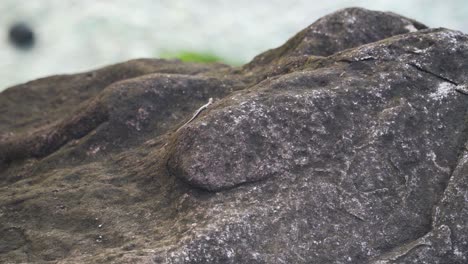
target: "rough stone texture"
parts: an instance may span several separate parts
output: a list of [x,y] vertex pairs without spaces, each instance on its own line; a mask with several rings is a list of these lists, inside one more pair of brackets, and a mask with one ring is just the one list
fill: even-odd
[[[264,53],[242,68],[232,68],[221,64],[201,65],[159,60],[137,60],[78,75],[51,77],[8,89],[0,95],[0,262],[114,263],[468,263],[468,169],[467,130],[468,90],[468,36],[448,29],[427,29],[419,23],[397,15],[360,9],[345,9],[324,17],[275,50]],[[191,122],[183,125],[211,96],[216,101]]]
[[359,46],[365,44],[381,40],[396,35],[428,28],[426,26],[416,21],[388,12],[385,13],[376,11],[372,12],[358,8],[352,9],[344,9],[335,13],[325,16],[300,32],[279,48],[273,49],[256,56],[249,65],[268,64],[277,59],[294,56],[329,56],[339,51]]

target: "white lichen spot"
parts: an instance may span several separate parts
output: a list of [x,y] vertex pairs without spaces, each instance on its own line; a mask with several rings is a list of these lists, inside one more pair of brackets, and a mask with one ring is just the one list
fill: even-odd
[[106,148],[103,146],[96,145],[92,145],[88,150],[86,153],[88,156],[91,156],[96,154],[101,150]]
[[408,24],[410,25],[406,25],[405,28],[406,30],[407,28],[408,32],[414,32],[418,31],[413,24]]
[[434,99],[435,100],[441,100],[447,97],[452,93],[454,93],[454,89],[455,87],[454,85],[447,82],[441,82],[437,88],[437,91],[433,92],[434,93],[429,94],[430,98]]
[[468,96],[468,85],[464,84],[460,85],[458,85],[455,89],[460,92],[464,94],[467,94]]
[[354,24],[356,21],[356,17],[352,16],[351,16],[347,18],[346,21],[346,22],[350,24]]
[[462,257],[463,255],[463,253],[456,247],[455,246],[454,253],[457,257]]
[[234,257],[234,251],[231,249],[227,249],[226,251],[226,255],[229,259],[230,258]]
[[416,48],[412,51],[417,54],[422,54],[426,52],[428,50],[426,49],[420,49]]

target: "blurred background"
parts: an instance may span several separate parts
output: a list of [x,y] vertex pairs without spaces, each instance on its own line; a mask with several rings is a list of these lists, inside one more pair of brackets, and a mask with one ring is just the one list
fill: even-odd
[[413,18],[431,27],[445,27],[468,32],[468,0],[402,0],[322,1],[300,0],[235,0],[140,0],[136,1],[124,0],[42,0],[34,1],[0,0],[0,33],[2,37],[0,41],[0,91],[9,86],[49,75],[85,71],[106,65],[134,58],[149,57],[177,58],[190,61],[220,61],[234,65],[240,65],[249,61],[258,53],[280,45],[293,35],[322,16],[344,7],[359,6],[374,10],[391,11]]

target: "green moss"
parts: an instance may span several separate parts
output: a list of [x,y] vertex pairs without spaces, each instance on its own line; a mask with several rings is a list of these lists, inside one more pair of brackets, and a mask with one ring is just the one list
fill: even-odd
[[197,52],[183,51],[184,52],[163,54],[160,56],[163,58],[176,58],[182,60],[180,61],[189,62],[209,63],[212,62],[226,62],[223,59],[213,54],[209,53],[201,53]]
[[208,52],[183,51],[179,52],[164,52],[157,57],[168,59],[179,59],[184,62],[210,63],[218,62],[226,64],[233,66],[240,66],[246,62],[234,60],[229,60],[225,58],[220,57],[212,53]]

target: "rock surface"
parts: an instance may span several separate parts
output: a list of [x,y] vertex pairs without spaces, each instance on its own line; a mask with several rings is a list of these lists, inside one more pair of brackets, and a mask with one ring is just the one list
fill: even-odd
[[[468,263],[468,175],[467,124],[468,96],[468,36],[448,29],[428,29],[422,24],[394,14],[350,8],[323,17],[279,48],[262,54],[240,69],[218,64],[192,64],[161,60],[135,60],[82,74],[50,77],[8,89],[0,95],[0,262],[67,263]],[[210,97],[215,101],[188,123],[195,111],[207,103]]]

